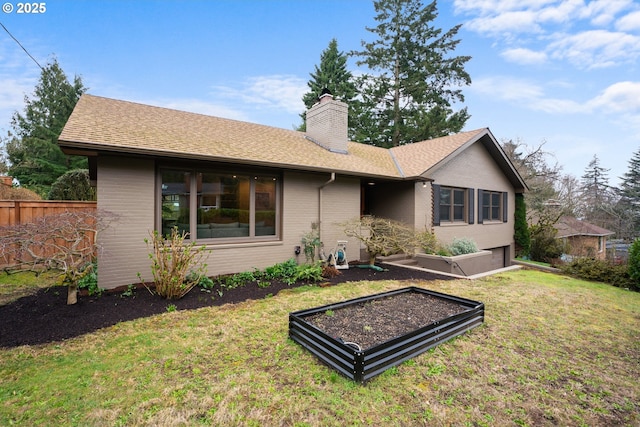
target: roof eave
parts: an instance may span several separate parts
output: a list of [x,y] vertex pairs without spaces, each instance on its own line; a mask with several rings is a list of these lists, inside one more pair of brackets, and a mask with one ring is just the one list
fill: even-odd
[[[401,175],[396,176],[379,173],[369,173],[356,171],[344,170],[326,167],[292,164],[245,159],[202,155],[164,150],[151,150],[132,147],[102,145],[98,147],[96,144],[89,142],[80,142],[65,140],[59,140],[58,142],[61,149],[65,154],[92,157],[98,156],[100,154],[121,155],[152,156],[158,158],[170,158],[174,159],[179,158],[185,160],[195,160],[233,164],[239,164],[251,166],[256,166],[276,168],[299,171],[328,173],[326,172],[334,172],[342,175],[398,181],[407,179]],[[416,179],[425,180],[421,177]]]
[[593,233],[585,233],[575,232],[575,233],[563,235],[559,235],[556,237],[560,238],[577,237],[581,236],[594,237],[602,237],[609,236],[615,234],[615,232],[610,232],[601,234]]
[[489,128],[485,128],[474,135],[466,142],[443,158],[431,167],[423,172],[422,175],[427,175],[432,173],[448,162],[452,158],[456,156],[461,152],[465,150],[470,146],[477,142],[481,142],[490,154],[496,161],[501,170],[507,177],[513,186],[516,193],[521,193],[527,191],[528,187],[509,159],[508,158],[491,132]]

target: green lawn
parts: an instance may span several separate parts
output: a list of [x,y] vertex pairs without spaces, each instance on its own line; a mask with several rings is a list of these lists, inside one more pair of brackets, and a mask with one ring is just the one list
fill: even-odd
[[76,339],[47,345],[0,350],[0,425],[61,425],[134,426],[138,425],[347,426],[374,426],[453,425],[460,426],[547,425],[585,426],[640,425],[640,294],[613,287],[540,272],[521,270],[472,281],[419,282],[418,286],[485,302],[485,324],[373,379],[363,386],[342,378],[288,338],[288,312],[406,286],[407,283],[391,281],[349,283],[327,288],[308,287],[293,289],[264,300],[198,310],[173,312],[121,324]]
[[54,271],[47,271],[40,274],[36,277],[34,273],[29,271],[24,272],[19,272],[8,274],[0,271],[0,305],[4,305],[13,300],[35,293],[41,287],[47,287],[55,285],[61,275]]

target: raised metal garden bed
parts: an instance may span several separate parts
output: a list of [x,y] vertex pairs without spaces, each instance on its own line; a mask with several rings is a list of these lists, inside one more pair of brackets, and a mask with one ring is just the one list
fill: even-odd
[[[484,303],[414,287],[408,287],[397,290],[353,299],[342,302],[294,312],[289,314],[289,337],[307,349],[324,363],[346,377],[358,382],[364,382],[380,374],[386,370],[420,354],[483,323],[484,319]],[[359,305],[395,296],[404,293],[419,293],[437,298],[460,307],[460,313],[440,319],[403,335],[395,337],[369,348],[359,349],[337,337],[333,337],[306,320],[315,315],[339,310],[350,306]]]

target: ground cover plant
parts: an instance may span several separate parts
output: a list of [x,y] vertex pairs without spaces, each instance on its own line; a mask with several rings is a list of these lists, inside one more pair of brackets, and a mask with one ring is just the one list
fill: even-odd
[[[304,426],[385,425],[531,425],[603,426],[639,424],[640,294],[602,284],[547,273],[523,270],[475,280],[411,281],[384,280],[349,282],[327,287],[307,286],[286,289],[270,298],[191,310],[178,310],[116,324],[93,333],[45,345],[0,349],[0,425],[269,425]],[[484,302],[486,306],[485,324],[381,375],[364,386],[353,383],[324,366],[300,346],[288,340],[288,312],[413,285]]]

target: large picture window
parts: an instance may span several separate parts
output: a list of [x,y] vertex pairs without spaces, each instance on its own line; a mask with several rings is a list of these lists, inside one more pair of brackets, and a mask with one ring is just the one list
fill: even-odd
[[278,218],[279,194],[279,181],[277,176],[243,173],[223,173],[215,171],[191,170],[161,169],[159,175],[161,183],[161,205],[160,214],[163,235],[169,233],[174,226],[180,231],[186,231],[191,239],[194,235],[198,239],[221,239],[244,240],[277,238],[279,226]]

